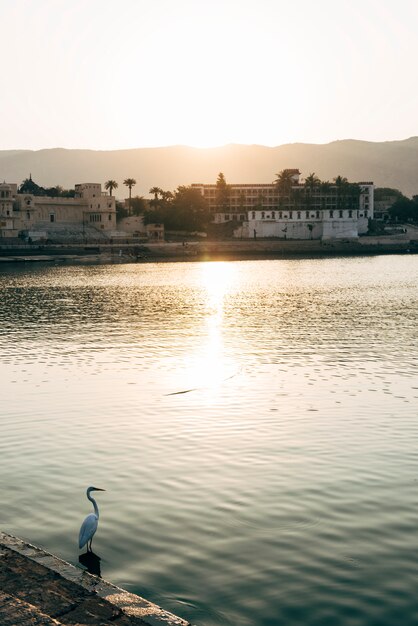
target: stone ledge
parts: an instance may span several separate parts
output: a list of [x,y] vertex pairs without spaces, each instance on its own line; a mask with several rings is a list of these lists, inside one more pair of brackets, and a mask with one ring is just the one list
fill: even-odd
[[71,624],[81,626],[116,624],[123,626],[191,626],[188,622],[137,595],[128,592],[66,562],[43,550],[10,535],[0,532],[0,623],[6,625],[23,624],[45,626],[50,625]]

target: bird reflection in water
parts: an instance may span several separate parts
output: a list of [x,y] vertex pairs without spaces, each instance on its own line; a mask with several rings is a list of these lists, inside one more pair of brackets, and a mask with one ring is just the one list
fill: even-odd
[[86,567],[88,572],[96,576],[101,577],[101,565],[100,567],[101,558],[96,554],[89,550],[86,553],[79,555],[79,563]]

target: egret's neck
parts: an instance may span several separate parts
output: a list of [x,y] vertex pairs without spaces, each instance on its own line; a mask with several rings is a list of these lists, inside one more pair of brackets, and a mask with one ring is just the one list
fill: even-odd
[[97,517],[98,519],[99,517],[99,510],[96,502],[94,498],[89,494],[87,494],[87,498],[91,501],[94,507],[94,512]]

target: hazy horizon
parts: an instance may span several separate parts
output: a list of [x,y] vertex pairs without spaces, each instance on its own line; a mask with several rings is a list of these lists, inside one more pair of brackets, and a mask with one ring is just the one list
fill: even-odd
[[246,147],[275,148],[298,145],[317,146],[325,146],[340,142],[359,142],[372,144],[404,142],[418,138],[418,134],[401,138],[377,140],[358,139],[350,137],[336,139],[323,142],[311,142],[297,141],[274,145],[269,145],[257,143],[247,144],[249,143],[233,142],[210,146],[196,146],[188,144],[147,145],[130,147],[108,148],[92,148],[80,146],[69,147],[57,145],[56,146],[33,148],[0,148],[0,152],[36,152],[57,150],[103,152],[131,151],[153,149],[186,148],[195,149],[201,151],[207,151],[236,146],[241,147]]
[[418,45],[415,35],[418,22],[418,7],[408,0],[372,0],[334,3],[329,0],[321,0],[314,4],[301,0],[296,11],[288,2],[269,0],[215,0],[210,4],[181,0],[174,5],[166,0],[148,4],[143,0],[73,1],[70,6],[63,0],[14,1],[0,0],[0,14],[5,27],[0,45],[5,64],[2,78],[8,94],[0,106],[3,125],[0,150],[80,149],[111,150],[175,146],[220,147],[231,144],[273,147],[296,143],[325,144],[347,138],[370,142],[397,141],[417,134],[418,91],[412,80]]

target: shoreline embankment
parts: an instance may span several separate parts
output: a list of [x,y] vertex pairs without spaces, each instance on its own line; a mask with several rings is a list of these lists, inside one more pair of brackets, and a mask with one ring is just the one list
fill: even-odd
[[13,536],[0,532],[0,625],[5,626],[15,626],[19,624],[33,624],[45,626],[76,624],[80,626],[99,626],[115,624],[122,626],[190,626],[190,623],[139,596],[126,591],[80,568],[74,566],[41,549]]
[[397,237],[363,237],[356,240],[256,240],[202,241],[143,243],[125,243],[73,245],[68,244],[54,245],[9,246],[0,244],[0,262],[22,262],[39,261],[101,263],[149,262],[162,261],[207,261],[265,259],[285,259],[357,256],[392,254],[418,254],[418,233],[415,239],[403,236]]

